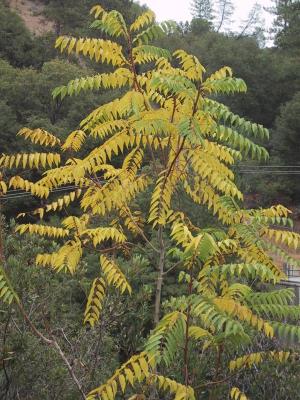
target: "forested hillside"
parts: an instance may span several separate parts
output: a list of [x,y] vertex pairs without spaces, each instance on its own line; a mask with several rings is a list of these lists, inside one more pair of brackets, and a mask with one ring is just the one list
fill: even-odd
[[[272,32],[265,32],[259,21],[238,32],[229,31],[232,1],[216,2],[221,9],[215,18],[207,1],[193,1],[194,17],[191,22],[155,24],[152,13],[143,5],[131,0],[104,0],[90,13],[95,0],[0,0],[0,153],[7,154],[0,159],[0,299],[4,301],[0,308],[0,398],[32,400],[118,399],[237,400],[258,399],[290,400],[299,398],[299,374],[300,308],[293,305],[293,292],[278,285],[284,276],[275,261],[294,262],[290,256],[300,248],[297,220],[300,210],[300,2],[274,0]],[[93,42],[79,43],[68,37],[93,37],[108,46],[109,51],[93,49]],[[292,222],[289,209],[293,209],[296,226]],[[41,154],[37,145],[47,146]],[[96,189],[103,191],[97,198]]]

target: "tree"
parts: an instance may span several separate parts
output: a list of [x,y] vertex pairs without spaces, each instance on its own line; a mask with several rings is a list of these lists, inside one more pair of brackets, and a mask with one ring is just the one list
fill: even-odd
[[[300,128],[300,92],[296,93],[292,99],[281,107],[280,114],[276,119],[272,137],[272,152],[280,165],[294,166],[290,169],[293,171],[299,163],[300,140],[299,136]],[[289,193],[292,197],[295,203],[297,203],[299,192],[297,181],[297,176],[284,176],[281,183],[283,187],[282,191]]]
[[300,91],[294,95],[294,97],[290,101],[283,105],[281,109],[280,114],[276,120],[275,124],[275,128],[273,134],[272,142],[274,150],[279,157],[287,163],[295,165],[299,163],[299,157],[298,159],[300,142],[299,139],[300,117]]
[[11,11],[2,3],[0,3],[0,23],[1,27],[0,38],[0,56],[6,59],[14,65],[17,66],[27,66],[32,64],[32,53],[33,41],[29,31],[26,28],[23,22],[19,16]]
[[[7,112],[3,113],[2,118],[0,144],[2,151],[8,151],[7,146],[11,146],[11,140],[6,140],[15,136],[15,132],[25,125],[29,124],[33,127],[40,127],[50,130],[56,129],[60,136],[66,135],[71,129],[76,127],[80,120],[79,115],[87,112],[97,104],[95,96],[91,93],[84,102],[79,98],[70,106],[70,102],[65,100],[63,104],[58,100],[54,100],[51,95],[51,92],[58,82],[62,83],[68,80],[87,73],[88,69],[84,72],[82,68],[68,62],[56,60],[45,62],[40,70],[36,70],[31,68],[23,69],[14,68],[5,61],[1,59],[0,64],[0,73],[3,78],[0,84],[0,92],[4,108]],[[31,147],[28,146],[22,150],[27,150]],[[17,142],[14,146],[18,146]]]
[[[268,137],[268,131],[260,125],[244,120],[212,96],[246,92],[244,80],[233,77],[231,68],[225,66],[207,77],[205,69],[196,57],[181,50],[171,53],[148,43],[175,29],[171,23],[154,24],[154,13],[147,11],[128,27],[118,11],[107,12],[99,5],[91,10],[96,17],[93,26],[116,40],[120,38],[125,45],[106,39],[88,39],[60,36],[55,45],[62,51],[72,52],[114,67],[112,72],[72,80],[66,85],[56,88],[53,93],[57,99],[89,90],[122,89],[120,97],[101,105],[86,117],[64,141],[45,130],[24,128],[18,134],[34,144],[46,146],[48,151],[25,154],[3,155],[0,160],[3,176],[0,184],[3,194],[8,191],[4,176],[12,168],[35,168],[46,173],[34,183],[23,178],[22,173],[9,178],[10,187],[27,191],[40,198],[48,198],[52,191],[68,186],[73,192],[33,211],[42,218],[49,212],[61,210],[80,198],[79,211],[63,219],[60,226],[26,223],[18,226],[16,231],[49,237],[64,242],[55,252],[37,255],[37,264],[74,275],[78,269],[83,253],[91,249],[99,254],[100,270],[92,281],[83,320],[93,328],[99,321],[107,291],[113,287],[122,294],[132,292],[132,288],[121,267],[122,261],[139,244],[152,248],[157,274],[154,308],[154,329],[144,347],[144,351],[132,357],[104,384],[93,390],[86,396],[72,367],[56,341],[48,338],[32,324],[11,284],[3,265],[1,271],[2,288],[0,295],[3,301],[15,304],[38,337],[58,351],[83,398],[115,398],[118,391],[123,392],[131,385],[138,399],[146,393],[155,394],[155,387],[174,395],[178,399],[194,399],[194,393],[204,386],[191,374],[191,358],[195,347],[201,355],[207,349],[217,355],[212,377],[205,379],[204,387],[214,387],[215,381],[228,380],[231,387],[230,374],[222,377],[225,363],[233,348],[236,358],[229,363],[231,372],[270,360],[282,362],[294,357],[289,352],[275,351],[254,352],[249,344],[258,334],[272,340],[274,333],[289,335],[298,330],[295,326],[273,321],[283,316],[298,319],[299,308],[291,306],[292,294],[290,290],[278,290],[263,294],[258,284],[277,283],[284,276],[269,254],[276,251],[283,259],[291,260],[279,245],[299,246],[300,236],[277,225],[290,226],[289,210],[280,205],[265,209],[247,210],[238,205],[244,197],[236,185],[231,167],[236,161],[249,157],[262,161],[268,157],[266,150],[246,136],[263,139]],[[207,206],[225,227],[207,228],[196,226],[189,211],[177,207],[176,192],[185,192],[195,204]],[[165,304],[166,315],[160,320],[163,280],[178,265],[184,270],[179,276],[186,292]],[[177,381],[169,378],[169,367],[179,349],[183,349],[178,365],[182,366]],[[242,399],[246,396],[235,386],[230,389],[232,399]],[[138,207],[141,195],[147,195],[149,206],[146,212]],[[212,399],[215,388],[209,390]],[[166,271],[167,261],[172,264]]]
[[198,18],[201,19],[206,20],[211,23],[214,18],[213,13],[213,8],[210,0],[194,0],[192,1],[192,5],[191,7],[194,18]]
[[218,0],[217,3],[218,15],[217,20],[215,23],[216,31],[218,32],[228,24],[231,22],[231,18],[233,14],[234,10],[234,5],[232,1],[230,0]]
[[299,46],[299,40],[300,30],[299,26],[300,10],[300,6],[298,0],[274,0],[275,7],[269,9],[269,11],[275,15],[275,19],[274,24],[273,31],[275,34],[275,40],[277,45],[282,48],[291,50],[295,51]]
[[[40,67],[44,61],[48,60],[55,55],[54,54],[52,49],[44,46],[45,41],[49,47],[50,40],[48,35],[36,38],[29,32],[20,16],[10,10],[2,1],[0,4],[0,57],[8,61],[12,65],[16,67],[26,67],[31,66]],[[50,34],[51,41],[54,38]]]
[[246,20],[244,21],[242,27],[241,25],[241,30],[238,36],[238,38],[249,35],[258,35],[258,32],[262,31],[262,22],[260,16],[262,8],[258,3],[255,3],[251,10],[250,11]]
[[[46,16],[55,22],[56,31],[56,35],[67,34],[74,30],[79,35],[86,35],[88,32],[87,28],[89,21],[89,10],[94,5],[94,1],[90,0],[79,1],[65,0],[44,0],[46,6],[44,12]],[[131,0],[105,0],[102,5],[109,10],[116,9],[120,11],[128,21],[133,20],[138,12],[143,8]]]

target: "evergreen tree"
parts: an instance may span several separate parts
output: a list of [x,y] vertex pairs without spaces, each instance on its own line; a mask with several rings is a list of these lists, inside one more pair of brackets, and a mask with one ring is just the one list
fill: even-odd
[[206,20],[210,22],[214,19],[213,11],[213,7],[211,1],[212,0],[193,0],[192,3],[192,13],[195,18],[203,19]]
[[292,99],[281,107],[280,114],[277,118],[273,132],[272,139],[272,154],[278,160],[280,165],[294,166],[288,169],[284,168],[283,169],[290,173],[281,177],[280,183],[282,186],[281,193],[291,198],[295,204],[299,204],[299,200],[300,190],[298,182],[299,182],[299,177],[296,173],[300,164],[299,158],[300,144],[300,92],[297,92]]
[[276,16],[274,24],[273,31],[275,34],[275,41],[278,46],[282,48],[290,49],[295,49],[299,48],[300,42],[300,2],[297,0],[275,0],[275,7],[270,10]]

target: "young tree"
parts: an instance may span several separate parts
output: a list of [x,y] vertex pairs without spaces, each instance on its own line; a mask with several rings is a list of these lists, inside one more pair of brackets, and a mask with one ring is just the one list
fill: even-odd
[[[246,210],[238,205],[244,197],[236,185],[231,167],[236,161],[249,157],[262,161],[268,157],[266,150],[247,137],[268,138],[268,131],[260,125],[247,121],[231,112],[228,107],[217,101],[215,96],[247,91],[245,82],[232,76],[232,70],[226,66],[207,77],[205,69],[198,59],[182,50],[176,50],[172,56],[167,50],[150,45],[150,41],[172,32],[173,23],[155,24],[153,12],[147,11],[128,27],[119,11],[106,12],[100,5],[91,10],[95,17],[93,27],[117,40],[80,38],[61,36],[55,44],[61,51],[87,56],[92,60],[109,65],[114,71],[74,80],[54,90],[54,96],[62,98],[88,90],[121,89],[120,97],[101,105],[82,121],[79,128],[70,134],[64,142],[45,130],[25,128],[18,133],[33,143],[46,146],[49,152],[1,156],[0,163],[5,175],[10,168],[34,168],[46,171],[40,179],[32,183],[20,175],[11,177],[9,187],[27,191],[40,198],[48,198],[52,191],[72,186],[70,193],[35,210],[33,214],[43,218],[47,212],[60,211],[76,201],[79,206],[78,214],[65,217],[60,227],[43,224],[21,224],[16,231],[55,238],[64,242],[55,253],[37,255],[37,264],[50,267],[59,272],[74,274],[85,251],[99,252],[99,273],[91,283],[84,319],[92,328],[99,320],[107,291],[111,286],[122,293],[131,293],[132,289],[121,267],[120,260],[139,244],[149,247],[153,251],[157,275],[154,305],[154,329],[143,352],[132,357],[104,384],[93,390],[86,396],[68,361],[55,341],[49,340],[31,324],[33,332],[58,351],[82,395],[90,400],[95,398],[114,399],[118,391],[124,392],[130,384],[136,394],[133,398],[142,398],[149,391],[155,395],[154,386],[175,395],[175,399],[194,399],[194,393],[203,386],[191,373],[191,356],[195,347],[200,355],[208,349],[217,356],[213,367],[215,379],[206,379],[204,386],[213,387],[220,379],[230,383],[230,374],[224,376],[225,367],[223,354],[241,356],[229,364],[232,371],[268,360],[284,361],[293,356],[286,352],[254,352],[249,343],[258,334],[271,339],[275,332],[291,334],[297,327],[271,322],[282,316],[298,318],[300,309],[289,305],[293,295],[289,290],[261,293],[255,283],[278,282],[284,276],[269,254],[275,252],[285,259],[290,258],[277,244],[299,247],[300,235],[285,229],[279,229],[277,225],[290,225],[289,210],[280,205],[268,209]],[[226,228],[205,228],[194,225],[189,209],[183,210],[177,206],[176,193],[181,189],[195,204],[207,206]],[[164,277],[178,265],[183,268],[180,278],[186,289],[185,295],[171,300],[166,305],[167,312],[161,321],[161,299]],[[29,319],[9,282],[2,260],[0,297],[7,302],[15,302],[29,323]],[[183,366],[176,381],[167,377],[170,364],[179,348],[184,350],[177,364]],[[150,199],[147,211],[139,209],[138,201],[142,194]],[[246,399],[237,387],[231,387],[231,398]],[[3,194],[8,190],[3,178],[0,183]],[[166,270],[167,261],[171,267]]]

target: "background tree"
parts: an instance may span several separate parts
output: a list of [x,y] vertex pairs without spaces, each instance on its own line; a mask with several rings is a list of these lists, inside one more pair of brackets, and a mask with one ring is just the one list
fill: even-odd
[[258,37],[258,35],[262,30],[262,21],[260,16],[261,14],[262,6],[257,3],[256,2],[250,11],[247,18],[243,23],[240,28],[240,31],[237,37],[240,38],[244,36],[248,36],[255,35]]
[[211,23],[213,21],[214,17],[213,6],[210,0],[193,0],[191,6],[192,14],[194,18],[197,18],[205,20]]
[[294,51],[298,49],[300,44],[299,40],[300,32],[299,24],[300,8],[299,2],[294,0],[275,0],[275,6],[270,10],[275,16],[275,20],[273,30],[275,34],[275,39],[278,46],[284,49],[292,50]]
[[49,40],[45,40],[48,36],[38,38],[34,38],[32,34],[29,32],[20,16],[10,10],[4,1],[0,1],[0,57],[6,59],[9,63],[15,67],[27,67],[29,66],[40,67],[43,62],[52,58],[54,58],[54,54],[53,49],[44,47],[45,41],[49,46]]
[[[298,182],[297,175],[292,176],[292,174],[300,164],[299,160],[300,142],[299,134],[300,130],[300,120],[299,116],[300,108],[300,94],[299,92],[294,95],[294,97],[282,107],[280,114],[276,120],[275,127],[273,133],[272,146],[274,155],[278,161],[279,164],[285,166],[292,166],[292,168],[288,168],[287,172],[291,171],[290,175],[282,177],[281,186],[285,187],[284,183],[288,183],[283,191],[285,191],[296,200],[300,194],[297,182]],[[288,190],[289,186],[292,190]]]
[[231,18],[234,12],[234,5],[232,1],[230,0],[219,0],[216,2],[217,14],[215,25],[216,31],[218,32],[222,30],[226,30],[227,25],[231,23],[232,22]]
[[[46,6],[44,12],[46,16],[55,22],[57,35],[64,34],[74,33],[83,35],[88,33],[89,11],[94,4],[94,1],[90,0],[79,1],[61,0],[43,0]],[[131,0],[104,0],[103,5],[105,7],[109,10],[116,9],[120,10],[126,19],[133,21],[141,7],[139,6]]]

